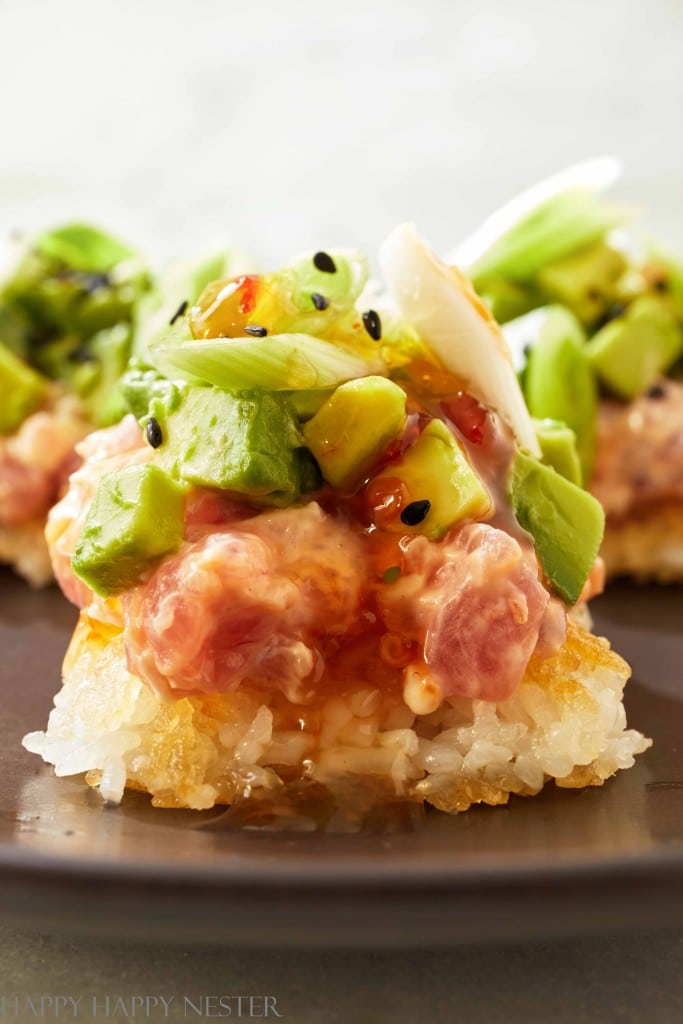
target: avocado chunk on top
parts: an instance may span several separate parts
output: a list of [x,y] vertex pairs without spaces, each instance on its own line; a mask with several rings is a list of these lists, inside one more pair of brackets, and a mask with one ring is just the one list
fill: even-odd
[[154,464],[132,465],[102,477],[72,557],[72,569],[94,592],[105,597],[121,592],[137,582],[159,557],[178,548],[183,537],[185,489]]
[[600,241],[570,254],[542,268],[537,275],[537,284],[549,299],[568,307],[585,324],[594,324],[606,311],[616,297],[619,280],[627,268],[627,263],[622,254]]
[[292,410],[284,396],[260,391],[233,393],[212,387],[193,386],[176,393],[152,398],[148,412],[158,423],[161,433],[161,442],[157,449],[157,462],[172,476],[193,485],[229,491],[258,504],[287,505],[297,499],[303,487],[310,485],[312,459],[302,448],[302,439],[298,431]]
[[543,298],[534,287],[524,283],[517,282],[505,277],[490,277],[476,282],[476,289],[488,307],[494,318],[500,325],[523,316],[543,302]]
[[[434,419],[428,423],[415,443],[405,451],[399,460],[388,465],[375,479],[397,478],[404,486],[407,498],[400,520],[385,528],[406,534],[420,533],[433,540],[439,540],[450,527],[460,521],[485,519],[493,512],[493,501],[486,487],[472,467],[464,449],[443,421]],[[413,522],[407,506],[413,504],[419,521]]]
[[49,382],[17,356],[8,348],[0,342],[0,393],[2,397],[0,404],[0,435],[11,434],[20,426],[24,419],[38,408],[48,394]]
[[558,594],[570,605],[575,604],[595,562],[604,532],[604,512],[598,501],[590,494],[563,477],[552,468],[544,465],[519,451],[515,458],[512,469],[510,487],[513,509],[518,522],[534,539],[536,552],[546,577]]
[[590,478],[595,448],[598,394],[596,382],[586,354],[585,334],[578,320],[567,310],[560,306],[547,306],[528,315],[533,334],[523,378],[523,390],[529,411],[534,418],[561,420],[574,431],[584,482]]
[[648,389],[677,359],[683,352],[683,334],[672,312],[658,298],[643,296],[634,301],[625,314],[607,324],[591,338],[586,347],[587,357],[601,380],[614,394],[625,399],[633,399]]
[[390,444],[403,430],[406,420],[406,393],[386,377],[370,376],[341,384],[303,428],[304,439],[319,464],[323,477],[334,487],[345,490],[358,485]]
[[576,435],[567,425],[559,421],[550,419],[534,420],[534,426],[541,450],[543,463],[550,466],[567,479],[578,486],[582,484],[582,471],[576,445]]

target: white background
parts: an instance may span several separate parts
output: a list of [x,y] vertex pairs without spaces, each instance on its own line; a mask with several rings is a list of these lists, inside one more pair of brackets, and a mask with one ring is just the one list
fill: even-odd
[[649,223],[662,238],[683,243],[683,1],[568,0],[561,4],[546,0],[421,0],[345,0],[332,4],[307,0],[109,0],[0,0],[0,231],[41,227],[71,218],[93,218],[163,259],[194,251],[220,237],[232,238],[268,266],[310,246],[360,245],[372,252],[397,221],[411,219],[441,252],[450,249],[496,205],[539,177],[586,156],[612,152],[623,159],[626,171],[618,192],[647,207]]

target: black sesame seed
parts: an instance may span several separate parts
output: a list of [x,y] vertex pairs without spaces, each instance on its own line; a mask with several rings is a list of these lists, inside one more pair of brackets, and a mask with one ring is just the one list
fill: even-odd
[[381,339],[382,331],[382,327],[380,318],[378,314],[375,310],[370,309],[362,314],[362,318],[364,326],[367,332],[373,340],[378,341]]
[[169,326],[173,326],[179,318],[183,316],[187,309],[188,305],[187,299],[180,303],[180,305],[169,321]]
[[335,273],[337,269],[335,262],[328,253],[321,251],[316,253],[313,258],[313,265],[320,271],[326,273]]
[[107,288],[111,286],[111,281],[107,273],[98,273],[75,270],[70,268],[64,268],[55,272],[53,276],[56,280],[64,281],[78,289],[82,298],[103,288]]
[[107,273],[82,273],[80,280],[81,285],[86,292],[90,294],[100,289],[108,288],[112,285],[110,279]]
[[623,315],[627,310],[627,306],[622,303],[613,303],[608,307],[603,315],[595,326],[597,330],[602,327]]
[[665,396],[666,392],[665,388],[660,384],[655,384],[647,390],[646,394],[648,398],[657,400],[662,398]]
[[408,504],[402,511],[400,515],[401,522],[409,526],[413,526],[417,525],[425,519],[431,508],[431,502],[426,499],[414,501]]
[[160,424],[154,417],[150,417],[147,422],[145,428],[145,433],[147,441],[152,448],[157,448],[163,443],[163,436]]
[[329,304],[329,299],[328,299],[319,293],[311,293],[311,299],[315,308],[319,311],[322,311],[328,308]]
[[96,362],[98,357],[84,345],[77,347],[68,357],[69,362],[76,364],[84,364]]
[[605,315],[608,320],[613,320],[624,314],[627,309],[626,305],[622,303],[613,303],[608,308]]
[[268,332],[266,327],[255,325],[247,325],[244,329],[247,334],[254,337],[266,337]]
[[660,293],[664,293],[668,292],[669,288],[669,283],[667,279],[663,278],[658,278],[652,282],[652,286],[654,290]]

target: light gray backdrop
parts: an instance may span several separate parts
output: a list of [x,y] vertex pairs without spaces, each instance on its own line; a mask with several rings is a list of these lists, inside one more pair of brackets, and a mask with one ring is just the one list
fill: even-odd
[[413,219],[439,250],[446,251],[512,192],[569,162],[603,153],[618,154],[626,165],[620,192],[647,206],[652,227],[668,240],[683,242],[680,211],[683,194],[683,3],[678,0],[570,0],[454,0],[343,0],[332,5],[321,0],[122,0],[101,4],[90,0],[0,0],[0,230],[36,227],[70,217],[96,218],[162,257],[172,257],[223,236],[234,239],[268,265],[306,247],[357,244],[372,250],[398,220]]

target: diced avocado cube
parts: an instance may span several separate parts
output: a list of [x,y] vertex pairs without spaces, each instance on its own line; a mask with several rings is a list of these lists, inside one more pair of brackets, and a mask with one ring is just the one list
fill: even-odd
[[[91,360],[79,365],[71,372],[70,379],[71,387],[80,396],[83,408],[91,421],[99,426],[111,425],[120,421],[128,410],[119,385],[120,378],[126,367],[130,350],[131,334],[129,326],[125,324],[119,324],[113,327],[100,331],[89,340],[88,349],[91,356]],[[85,374],[94,370],[94,375],[89,378]],[[85,371],[84,377],[79,375]]]
[[300,449],[303,443],[286,397],[262,391],[233,393],[210,387],[191,386],[167,399],[160,397],[152,398],[148,411],[161,427],[162,443],[158,449],[160,465],[172,476],[194,485],[233,492],[259,504],[286,505],[295,500],[301,491],[303,466]]
[[406,419],[406,393],[389,379],[379,376],[369,376],[341,384],[303,428],[304,439],[319,464],[323,477],[335,487],[345,490],[358,485],[389,445],[403,430]]
[[0,402],[0,435],[10,434],[16,430],[27,416],[37,409],[47,394],[49,382],[29,366],[5,346],[0,343],[0,394],[2,398]]
[[102,477],[72,557],[72,570],[97,594],[107,597],[126,589],[138,581],[160,556],[177,548],[183,539],[185,489],[152,463],[130,466]]
[[520,525],[534,537],[536,552],[546,577],[560,596],[570,605],[575,604],[595,562],[604,533],[604,512],[598,501],[590,494],[563,477],[553,469],[522,453],[518,453],[514,460],[511,477],[511,497],[514,513]]
[[622,254],[600,241],[570,254],[561,259],[547,265],[539,271],[536,280],[538,285],[551,301],[558,302],[568,307],[585,324],[594,324],[613,301],[619,279],[626,269],[627,264]]
[[665,249],[650,242],[647,247],[648,260],[646,267],[646,279],[651,289],[656,292],[659,299],[671,310],[678,320],[683,320],[683,259],[680,253]]
[[503,277],[492,277],[476,283],[477,291],[484,300],[498,324],[504,324],[527,313],[538,305],[540,300],[536,291],[528,285],[519,283]]
[[646,390],[676,361],[683,351],[683,334],[673,314],[655,297],[643,296],[632,303],[625,315],[610,322],[592,337],[586,347],[587,357],[603,383],[615,394],[626,399],[634,398]]
[[559,421],[550,419],[543,419],[534,421],[534,426],[542,454],[542,461],[550,466],[567,479],[578,486],[582,485],[582,472],[576,444],[576,435],[567,425]]
[[167,410],[171,410],[177,406],[183,386],[180,382],[174,382],[163,376],[157,371],[133,357],[119,383],[121,391],[128,408],[139,421],[148,414],[150,403],[154,398],[161,398]]
[[529,349],[523,381],[524,396],[530,413],[534,418],[559,420],[565,423],[574,431],[585,483],[589,479],[594,455],[598,397],[596,381],[586,355],[585,335],[579,322],[569,311],[559,306],[549,306],[528,315],[529,321],[533,321],[534,340]]
[[398,478],[405,486],[408,496],[408,504],[430,502],[427,514],[420,522],[412,525],[404,518],[388,528],[401,533],[420,533],[434,540],[440,539],[452,525],[460,521],[486,519],[493,510],[493,502],[487,489],[472,467],[464,449],[442,420],[429,421],[416,442],[408,448],[398,461],[390,464],[375,479]]

